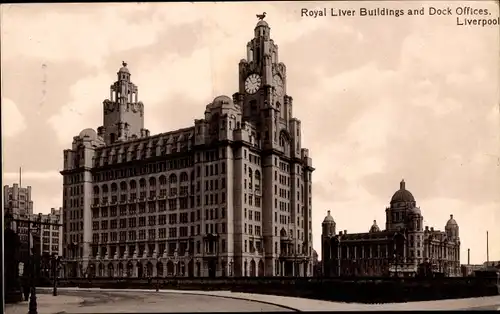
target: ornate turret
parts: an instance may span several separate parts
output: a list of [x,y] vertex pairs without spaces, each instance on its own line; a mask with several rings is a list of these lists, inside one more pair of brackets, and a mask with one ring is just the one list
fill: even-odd
[[108,145],[118,141],[125,141],[134,137],[140,137],[146,134],[144,130],[144,107],[142,102],[138,101],[138,87],[131,82],[131,74],[125,61],[122,61],[122,66],[117,73],[117,79],[110,87],[110,98],[103,101],[103,126],[99,128],[100,134]]
[[322,224],[323,230],[323,236],[334,236],[336,232],[335,230],[336,226],[336,224],[332,216],[331,217],[331,212],[329,209],[327,212],[327,215],[324,220]]
[[375,221],[374,219],[373,224],[370,229],[369,232],[372,233],[376,232],[380,232],[380,229],[378,225],[377,224],[376,219]]
[[459,237],[459,227],[456,221],[453,216],[453,214],[451,214],[449,219],[446,224],[445,229],[447,236],[451,239],[455,239]]

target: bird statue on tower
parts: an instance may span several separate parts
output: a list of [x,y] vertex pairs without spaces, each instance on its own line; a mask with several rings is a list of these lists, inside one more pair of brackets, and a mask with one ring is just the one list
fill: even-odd
[[263,20],[266,16],[266,12],[261,13],[263,14],[257,14],[256,16],[259,20]]

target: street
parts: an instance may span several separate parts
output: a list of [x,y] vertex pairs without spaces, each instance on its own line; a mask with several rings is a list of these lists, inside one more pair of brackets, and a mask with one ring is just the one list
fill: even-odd
[[[95,291],[68,291],[60,290],[58,296],[54,297],[46,291],[38,293],[38,314],[72,313],[126,313],[163,312],[262,312],[293,311],[284,307],[253,301],[242,300],[213,296],[169,293],[163,292],[158,293],[154,292],[130,291],[121,292]],[[28,302],[23,302],[19,304],[6,306],[6,314],[25,314],[28,310]]]

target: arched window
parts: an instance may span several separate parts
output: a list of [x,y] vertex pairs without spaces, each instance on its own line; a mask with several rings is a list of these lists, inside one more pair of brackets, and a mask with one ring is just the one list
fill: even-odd
[[130,188],[133,190],[137,188],[137,184],[135,180],[131,180],[130,183]]
[[167,183],[167,181],[166,176],[162,175],[161,175],[159,179],[160,185],[166,185]]
[[149,184],[150,188],[155,188],[156,186],[156,179],[155,177],[151,177],[149,180]]
[[180,176],[180,180],[181,184],[183,182],[187,182],[188,180],[188,176],[186,172],[182,172]]
[[171,174],[169,178],[169,183],[172,184],[176,184],[177,182],[177,176],[175,174]]

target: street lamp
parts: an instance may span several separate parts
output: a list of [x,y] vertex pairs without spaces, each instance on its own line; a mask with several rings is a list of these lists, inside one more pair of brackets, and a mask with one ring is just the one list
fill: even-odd
[[161,262],[161,258],[159,257],[158,256],[156,266],[157,270],[156,275],[157,280],[156,285],[156,292],[160,291],[159,290],[159,275],[158,270],[159,272],[159,266]]
[[58,271],[60,268],[61,257],[56,253],[55,252],[52,256],[52,261],[51,259],[52,264],[53,278],[53,296],[57,296],[57,287]]

